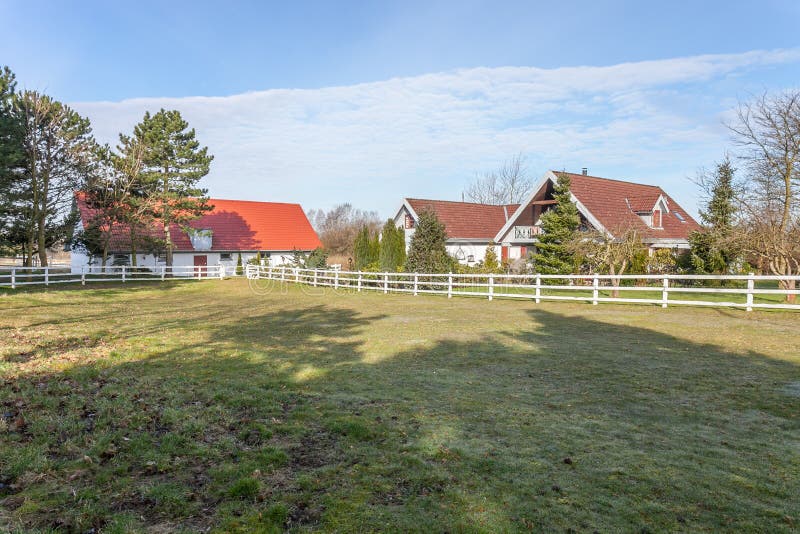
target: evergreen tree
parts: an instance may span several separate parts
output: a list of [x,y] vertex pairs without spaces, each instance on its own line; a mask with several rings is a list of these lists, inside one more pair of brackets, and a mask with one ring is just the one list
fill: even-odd
[[19,174],[24,164],[23,153],[23,128],[18,116],[15,112],[14,106],[16,94],[16,79],[12,71],[7,67],[3,67],[0,71],[0,250],[5,249],[13,254],[18,253],[21,243],[18,221],[15,205]]
[[23,236],[22,249],[28,266],[32,264],[32,255],[38,254],[41,266],[47,266],[47,248],[64,241],[68,237],[75,222],[75,214],[73,210],[74,193],[83,187],[96,168],[97,144],[92,136],[89,120],[81,116],[67,106],[47,96],[34,91],[25,91],[14,98],[13,112],[23,126],[24,166],[16,176],[11,187],[14,205],[13,214],[21,226],[17,235]]
[[144,146],[141,174],[150,197],[156,203],[155,218],[163,228],[167,266],[173,265],[173,244],[170,233],[170,225],[182,226],[213,208],[208,203],[207,190],[198,187],[198,181],[208,173],[213,156],[209,155],[207,147],[201,147],[195,136],[195,130],[191,128],[178,111],[162,109],[152,117],[148,111],[141,122],[135,126],[133,137]]
[[445,226],[432,211],[426,210],[419,214],[419,219],[414,233],[411,240],[405,268],[406,272],[431,273],[444,273],[453,269],[453,260],[448,254],[446,248],[447,236]]
[[403,229],[397,227],[393,219],[388,219],[383,228],[381,235],[379,255],[380,268],[385,271],[395,271],[405,263],[405,234]]
[[734,271],[736,262],[741,259],[741,252],[733,243],[733,234],[735,210],[734,202],[735,198],[735,192],[733,183],[735,170],[727,156],[716,168],[707,184],[711,197],[705,209],[700,212],[700,216],[705,228],[701,231],[692,233],[689,238],[691,249],[691,261],[694,272],[705,273],[728,274]]
[[485,254],[483,262],[483,269],[488,273],[494,273],[498,271],[500,267],[500,265],[497,254],[495,248],[496,244],[494,242],[490,242],[485,251]]
[[380,246],[377,235],[373,235],[368,226],[364,225],[358,233],[353,246],[354,250],[355,269],[359,270],[363,270],[375,264],[378,260]]
[[243,275],[244,270],[243,269],[243,265],[241,253],[238,253],[237,262],[235,269],[235,273],[238,277],[239,276]]
[[572,202],[570,192],[570,177],[565,174],[560,174],[553,190],[553,196],[557,203],[555,207],[544,213],[541,217],[542,234],[539,238],[536,248],[536,252],[533,256],[534,269],[538,272],[545,274],[568,274],[574,271],[575,263],[574,252],[570,249],[570,244],[575,236],[580,224],[580,218],[576,205]]

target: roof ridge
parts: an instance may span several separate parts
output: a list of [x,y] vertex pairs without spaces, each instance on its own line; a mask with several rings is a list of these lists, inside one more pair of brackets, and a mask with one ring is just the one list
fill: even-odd
[[638,182],[634,182],[629,180],[623,180],[582,174],[563,171],[559,171],[551,170],[551,172],[556,175],[561,174],[567,174],[573,176],[577,176],[581,178],[590,178],[600,180],[616,182],[626,184],[639,186],[653,188],[657,189],[663,192],[663,190],[659,185],[646,184]]
[[294,202],[283,202],[267,201],[249,200],[233,199],[217,198],[213,198],[209,197],[208,201],[238,202],[258,204],[276,204],[296,206],[300,206],[300,203]]
[[498,207],[505,207],[517,205],[517,206],[521,204],[519,202],[515,203],[499,204],[490,204],[475,202],[458,201],[450,200],[430,199],[411,197],[405,197],[405,201],[412,201],[435,202],[442,202],[456,204],[463,204],[479,206]]

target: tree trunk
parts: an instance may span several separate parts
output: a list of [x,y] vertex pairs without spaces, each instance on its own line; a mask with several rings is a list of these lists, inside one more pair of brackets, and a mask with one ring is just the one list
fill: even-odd
[[[784,290],[796,290],[796,281],[792,279],[793,280],[782,280],[780,284]],[[785,299],[786,303],[791,304],[795,304],[797,295],[792,294],[788,294]]]
[[40,267],[46,267],[48,263],[46,244],[46,216],[44,210],[39,218],[37,232],[37,244],[40,263]]
[[[611,281],[612,284],[615,288],[611,290],[611,298],[619,298],[619,289],[615,289],[620,285],[620,279],[616,278],[612,278]],[[613,265],[609,266],[609,274],[613,276],[617,273]]]
[[169,268],[173,266],[173,246],[169,229],[169,224],[165,222],[164,227],[165,238],[166,260],[166,264]]

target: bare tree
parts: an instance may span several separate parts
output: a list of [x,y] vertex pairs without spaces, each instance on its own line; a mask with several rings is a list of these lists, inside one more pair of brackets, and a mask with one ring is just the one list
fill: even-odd
[[[613,286],[619,287],[621,279],[616,277],[624,274],[636,256],[645,250],[640,234],[637,228],[633,226],[624,226],[614,229],[610,232],[601,231],[581,232],[570,244],[570,249],[584,260],[590,267],[592,271],[610,274]],[[619,296],[618,289],[614,289],[611,294],[614,298]]]
[[483,204],[510,204],[522,202],[533,186],[533,181],[528,174],[525,157],[520,153],[507,160],[498,170],[483,173],[478,175],[465,191],[465,195],[470,201]]
[[358,232],[366,225],[373,233],[380,227],[381,222],[377,212],[355,209],[349,202],[335,206],[328,211],[322,210],[311,210],[307,213],[310,222],[317,232],[326,250],[334,255],[352,255],[355,238]]
[[[790,276],[800,274],[800,90],[773,95],[765,94],[748,103],[740,104],[736,122],[729,126],[736,143],[742,150],[740,157],[746,164],[746,175],[738,200],[740,211],[735,239],[746,255],[757,261],[761,268],[779,276]],[[781,287],[787,290],[795,290],[795,280],[781,280]],[[794,302],[796,295],[787,295],[787,301]]]

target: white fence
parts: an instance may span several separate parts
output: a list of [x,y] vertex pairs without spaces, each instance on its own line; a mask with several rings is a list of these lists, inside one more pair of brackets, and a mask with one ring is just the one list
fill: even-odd
[[612,275],[466,274],[381,273],[332,270],[318,270],[287,267],[262,267],[247,265],[246,274],[249,279],[262,279],[355,291],[370,290],[388,293],[434,294],[469,297],[529,299],[538,303],[544,300],[579,301],[597,303],[644,303],[648,304],[729,307],[743,308],[749,311],[758,308],[800,310],[800,304],[786,303],[786,295],[800,295],[800,289],[781,289],[780,282],[789,280],[800,281],[800,276],[787,277],[773,276],[657,275]]
[[54,267],[0,267],[0,288],[9,288],[14,289],[24,286],[78,283],[82,285],[93,282],[119,282],[160,281],[177,279],[182,280],[212,278],[223,278],[227,275],[224,265],[195,267],[190,266],[174,267],[155,267],[151,268],[123,266],[108,266],[103,269],[99,268],[84,268],[79,272],[71,272],[70,268]]

